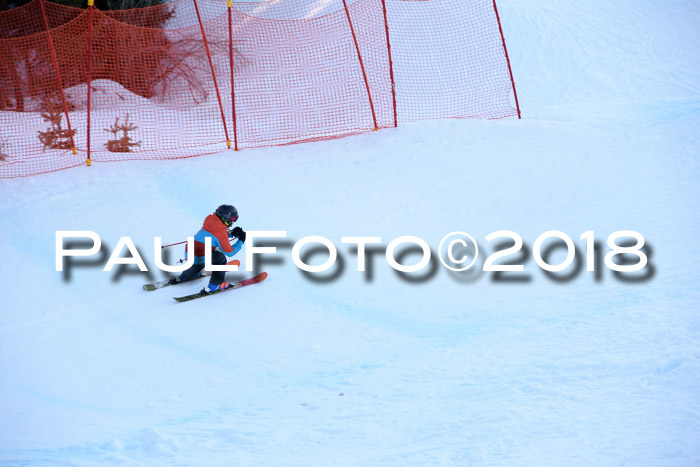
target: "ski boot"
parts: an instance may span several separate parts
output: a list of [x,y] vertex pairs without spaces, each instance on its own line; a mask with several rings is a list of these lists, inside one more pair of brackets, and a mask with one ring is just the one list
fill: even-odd
[[222,290],[223,290],[230,287],[229,281],[225,281],[220,284],[216,285],[211,284],[211,283],[204,287],[201,292],[203,294],[210,294],[217,291]]

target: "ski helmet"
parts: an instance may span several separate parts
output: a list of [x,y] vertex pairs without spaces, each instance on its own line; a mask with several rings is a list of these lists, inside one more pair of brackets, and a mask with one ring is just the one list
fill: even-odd
[[215,213],[225,224],[230,225],[238,219],[238,211],[234,206],[230,205],[220,205],[215,212]]

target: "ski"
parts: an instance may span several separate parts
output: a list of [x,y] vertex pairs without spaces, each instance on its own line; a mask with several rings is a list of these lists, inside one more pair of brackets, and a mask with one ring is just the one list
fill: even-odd
[[202,293],[201,291],[197,293],[180,297],[172,297],[178,302],[185,302],[213,295],[246,286],[261,282],[267,278],[267,273],[263,272],[253,277],[230,284],[228,288],[220,290],[215,291],[211,293]]
[[[194,278],[188,281],[180,282],[176,284],[171,284],[169,279],[146,284],[142,286],[144,290],[148,291],[152,291],[173,285],[177,285],[179,284],[186,283],[206,277],[211,276],[211,271],[203,271],[201,275]],[[240,260],[233,260],[227,263],[229,265],[233,265],[240,266]]]

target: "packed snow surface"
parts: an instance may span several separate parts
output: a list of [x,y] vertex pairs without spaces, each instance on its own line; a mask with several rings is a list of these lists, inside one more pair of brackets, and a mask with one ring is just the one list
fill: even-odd
[[[700,183],[700,5],[697,1],[567,2],[501,0],[499,4],[524,119],[427,121],[334,141],[226,153],[179,161],[105,163],[35,177],[0,181],[3,303],[0,318],[0,463],[12,465],[497,465],[698,465],[700,459],[700,295],[699,291]],[[276,254],[261,257],[269,278],[260,284],[182,305],[171,298],[199,290],[205,281],[145,293],[142,283],[167,277],[154,267],[153,237],[176,243],[195,233],[205,216],[222,203],[236,204],[244,230],[286,230]],[[368,271],[357,272],[357,253],[340,241],[343,236],[381,236],[381,248],[402,234],[422,237],[436,253],[442,236],[454,231],[468,231],[480,244],[480,258],[470,272],[451,273],[435,258],[422,272],[399,275],[388,265],[382,250],[368,258]],[[586,245],[579,235],[591,230],[605,255],[607,236],[618,230],[635,230],[645,237],[650,262],[643,272],[616,276],[599,260],[595,272],[585,271]],[[531,256],[536,237],[552,229],[571,236],[583,267],[547,276]],[[104,256],[78,260],[65,274],[55,271],[56,230],[91,230],[102,236]],[[338,247],[339,262],[327,273],[304,275],[292,262],[291,245],[309,234],[327,237]],[[497,245],[484,237],[498,230],[512,230],[522,236],[526,250],[505,259],[524,264],[524,272],[499,275],[479,270]],[[101,272],[121,236],[131,236],[150,269],[147,275],[132,266]],[[401,258],[408,265],[421,259],[414,250]],[[317,251],[307,261],[320,265],[327,256]],[[549,262],[563,261],[563,249],[556,249]],[[181,256],[180,246],[171,248],[173,262]]]

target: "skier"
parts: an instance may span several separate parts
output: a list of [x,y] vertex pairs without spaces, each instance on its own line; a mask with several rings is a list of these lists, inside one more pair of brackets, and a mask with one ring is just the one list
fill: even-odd
[[[212,250],[212,265],[227,265],[227,258],[232,257],[241,250],[246,238],[246,232],[240,227],[231,228],[239,217],[237,209],[231,205],[221,205],[204,220],[203,227],[195,234],[194,253],[195,257],[193,265],[182,273],[179,277],[175,277],[170,280],[171,285],[194,279],[200,276],[202,270],[205,266],[205,238],[211,238]],[[225,271],[214,271],[211,276],[209,284],[202,289],[201,294],[209,294],[215,291],[228,288],[230,284],[224,280]],[[232,246],[230,241],[234,236],[237,240]]]

